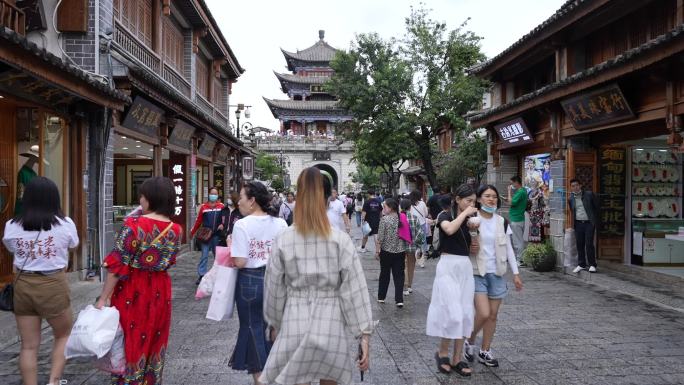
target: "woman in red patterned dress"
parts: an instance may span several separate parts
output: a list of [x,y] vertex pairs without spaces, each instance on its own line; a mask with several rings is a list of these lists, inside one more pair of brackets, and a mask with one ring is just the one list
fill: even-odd
[[174,188],[170,178],[155,177],[145,180],[140,189],[140,201],[144,215],[127,218],[117,237],[115,247],[103,262],[108,271],[102,293],[96,304],[97,309],[104,307],[107,299],[111,297],[111,305],[120,311],[120,324],[123,330],[127,366],[125,375],[111,377],[114,385],[154,385],[161,384],[164,358],[168,342],[171,318],[171,280],[166,270],[175,263],[179,247],[182,228],[170,220],[174,210],[175,196]]

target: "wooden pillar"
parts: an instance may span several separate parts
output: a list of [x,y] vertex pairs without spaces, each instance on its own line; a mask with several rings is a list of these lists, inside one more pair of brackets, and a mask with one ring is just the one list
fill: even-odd
[[675,20],[675,24],[678,25],[684,24],[684,0],[677,0],[677,6]]
[[163,56],[162,52],[163,48],[163,20],[161,14],[161,4],[159,3],[163,0],[153,0],[152,5],[153,30],[152,41],[152,48],[155,53],[159,54],[163,61]]

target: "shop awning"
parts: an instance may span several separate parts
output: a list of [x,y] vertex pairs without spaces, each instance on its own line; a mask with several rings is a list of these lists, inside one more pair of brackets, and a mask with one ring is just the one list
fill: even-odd
[[405,169],[401,170],[400,169],[400,173],[407,176],[415,176],[423,174],[425,174],[425,169],[420,166],[411,166]]

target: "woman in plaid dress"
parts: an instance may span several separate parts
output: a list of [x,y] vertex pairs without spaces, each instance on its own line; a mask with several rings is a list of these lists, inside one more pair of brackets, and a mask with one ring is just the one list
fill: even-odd
[[404,289],[404,295],[408,295],[412,293],[412,285],[416,263],[416,251],[421,249],[423,244],[425,243],[425,236],[422,225],[420,224],[418,216],[413,214],[411,201],[407,199],[402,199],[400,202],[401,211],[406,214],[412,238],[412,242],[407,242],[406,254],[405,258],[406,262]]
[[330,192],[330,186],[316,167],[310,167],[301,172],[297,185],[298,203],[295,207],[294,224],[280,233],[276,239],[266,270],[265,283],[264,314],[271,330],[271,336],[275,341],[259,381],[263,383],[292,384],[302,384],[320,380],[320,385],[349,384],[352,379],[352,354],[349,350],[349,340],[346,330],[350,331],[360,342],[362,353],[357,365],[361,371],[367,370],[369,365],[369,341],[373,326],[369,294],[361,264],[349,235],[331,227],[326,214],[326,197]]

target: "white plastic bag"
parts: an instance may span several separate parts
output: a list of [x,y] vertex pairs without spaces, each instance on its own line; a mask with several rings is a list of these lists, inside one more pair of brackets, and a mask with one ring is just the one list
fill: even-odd
[[362,232],[363,236],[368,236],[372,230],[368,222],[364,222],[362,226]]
[[210,270],[203,276],[198,287],[194,298],[198,300],[208,296],[212,293],[215,282],[218,264],[214,264]]
[[66,344],[65,353],[65,358],[96,356],[100,359],[109,352],[119,327],[119,311],[113,307],[104,307],[98,311],[93,305],[89,305],[80,312]]
[[114,341],[109,352],[101,358],[95,360],[94,365],[97,369],[114,374],[119,375],[125,374],[126,368],[126,362],[124,340],[124,335],[120,326],[117,330]]
[[207,313],[206,318],[211,320],[220,321],[225,318],[231,318],[234,310],[235,294],[235,289],[237,281],[238,270],[234,268],[222,266],[215,266],[217,270],[216,278]]
[[578,262],[578,254],[576,242],[576,236],[573,228],[569,228],[565,229],[563,250],[564,249],[564,267],[576,266]]

